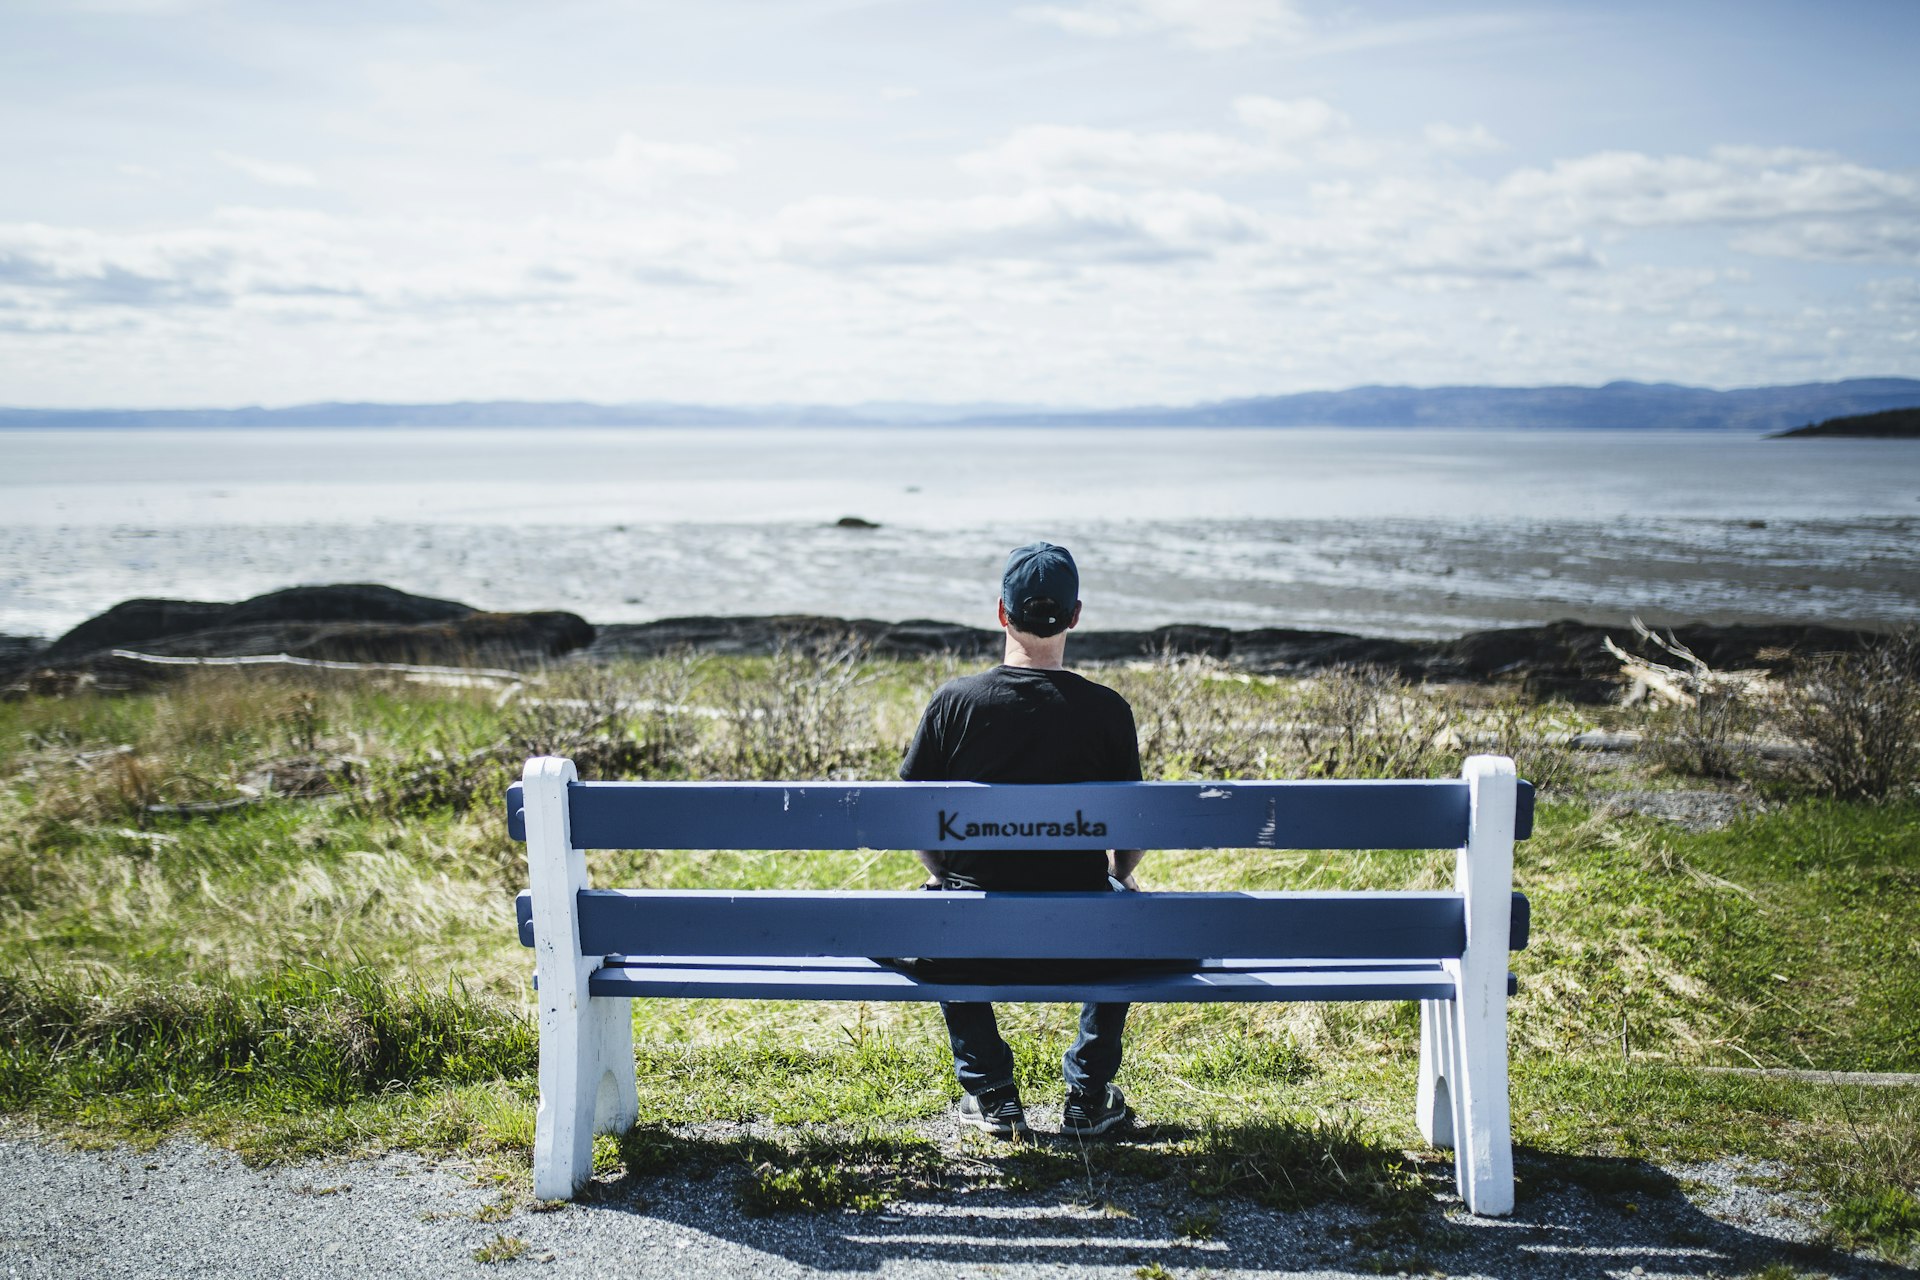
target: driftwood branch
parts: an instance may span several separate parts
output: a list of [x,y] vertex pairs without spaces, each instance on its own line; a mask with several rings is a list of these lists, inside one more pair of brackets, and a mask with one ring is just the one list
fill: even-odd
[[1625,702],[1631,704],[1648,697],[1657,697],[1681,706],[1696,707],[1701,698],[1726,697],[1768,698],[1774,693],[1769,669],[1716,671],[1670,632],[1663,637],[1648,627],[1636,616],[1630,622],[1639,638],[1680,661],[1685,667],[1667,665],[1626,652],[1609,637],[1603,637],[1604,646],[1621,664],[1622,672],[1633,684]]
[[281,666],[326,670],[391,673],[400,675],[413,682],[459,686],[502,684],[518,687],[530,678],[525,674],[505,669],[496,669],[312,659],[283,654],[212,657],[159,655],[115,648],[111,653],[114,658],[164,666],[226,667]]

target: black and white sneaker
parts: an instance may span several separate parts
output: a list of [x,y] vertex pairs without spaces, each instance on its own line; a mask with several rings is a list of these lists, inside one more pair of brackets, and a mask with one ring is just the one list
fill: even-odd
[[1070,1093],[1067,1098],[1062,1118],[1062,1131],[1067,1134],[1084,1137],[1103,1134],[1127,1122],[1132,1114],[1120,1089],[1109,1082],[1099,1098],[1079,1093]]
[[1030,1136],[1030,1131],[1016,1086],[1010,1085],[978,1095],[968,1093],[963,1095],[959,1105],[959,1116],[962,1123],[995,1136],[1005,1138]]

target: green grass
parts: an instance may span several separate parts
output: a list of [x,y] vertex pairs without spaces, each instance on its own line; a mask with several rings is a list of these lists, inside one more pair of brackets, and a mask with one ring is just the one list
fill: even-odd
[[[525,858],[504,833],[499,802],[521,750],[568,750],[599,770],[668,778],[799,772],[888,777],[922,700],[957,667],[937,662],[837,663],[831,652],[769,660],[669,659],[559,677],[534,693],[571,699],[567,708],[343,678],[206,676],[140,695],[0,702],[0,1108],[95,1142],[194,1134],[266,1160],[399,1145],[525,1164],[534,1102],[529,960],[510,927]],[[1705,1073],[1708,1066],[1920,1071],[1920,803],[1842,804],[1764,779],[1774,809],[1720,831],[1692,834],[1648,818],[1599,817],[1580,803],[1566,755],[1532,741],[1539,729],[1631,724],[1633,711],[1523,705],[1483,691],[1417,692],[1371,677],[1331,683],[1235,678],[1192,662],[1113,674],[1137,704],[1151,777],[1451,771],[1466,746],[1507,745],[1547,788],[1515,876],[1535,904],[1535,931],[1512,1012],[1515,1127],[1523,1195],[1566,1184],[1624,1202],[1673,1192],[1659,1166],[1732,1157],[1779,1161],[1790,1185],[1825,1196],[1833,1242],[1911,1259],[1920,1248],[1920,1092]],[[1398,1005],[1145,1006],[1129,1022],[1126,1080],[1145,1126],[1137,1141],[1097,1147],[986,1143],[943,1158],[917,1130],[956,1096],[938,1010],[920,1006],[648,1001],[634,1005],[642,1125],[601,1152],[604,1177],[726,1176],[747,1211],[853,1209],[973,1183],[1103,1200],[1128,1179],[1288,1208],[1333,1199],[1372,1208],[1381,1258],[1406,1258],[1448,1163],[1423,1149],[1411,1121],[1417,1019]],[[905,853],[595,852],[595,881],[648,886],[905,888],[919,877]],[[1142,870],[1152,888],[1433,887],[1450,882],[1450,853],[1287,853],[1156,852]],[[1057,1102],[1074,1009],[1010,1005],[1002,1016],[1028,1103]],[[322,761],[334,795],[277,798],[198,817],[149,808],[225,799],[287,761]],[[688,1137],[716,1121],[788,1126],[782,1139]],[[1618,764],[1601,787],[1703,785]]]
[[483,1263],[509,1262],[523,1257],[531,1246],[521,1237],[496,1234],[492,1240],[472,1252],[473,1260]]

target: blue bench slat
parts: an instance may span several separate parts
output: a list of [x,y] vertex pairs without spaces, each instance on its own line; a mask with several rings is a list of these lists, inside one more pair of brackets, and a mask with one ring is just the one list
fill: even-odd
[[1289,955],[1322,958],[1435,958],[1460,956],[1465,942],[1464,901],[1452,892],[1128,894],[939,892],[678,891],[605,889],[581,891],[578,902],[582,954],[645,951],[652,954],[1074,958],[1091,954],[1124,959],[1220,955]]
[[1453,999],[1454,981],[1438,965],[1405,965],[1393,968],[1237,970],[1150,975],[1058,984],[926,982],[886,968],[757,969],[629,965],[600,968],[588,981],[592,996],[811,1000],[1081,1002],[1162,1003],[1295,1000],[1330,1001]]
[[[572,840],[581,849],[855,849],[1011,849],[1204,848],[1345,849],[1454,848],[1466,841],[1469,789],[1462,779],[1409,781],[1089,783],[1070,786],[939,783],[579,782],[568,787]],[[526,839],[522,784],[508,788],[508,827],[513,839]],[[1530,835],[1534,792],[1520,782],[1515,837]],[[1009,824],[1025,829],[1006,837],[977,833],[981,823]]]
[[[1510,949],[1518,951],[1526,948],[1530,939],[1530,903],[1523,894],[1516,892],[1512,896],[1512,911],[1510,923]],[[519,935],[522,945],[532,947],[534,940],[530,892],[522,891],[516,899],[515,907]],[[880,893],[876,895],[892,902],[914,902],[927,900],[916,895]],[[585,954],[610,954],[632,946],[634,938],[614,939],[622,945],[609,948],[608,952],[597,953],[590,949]],[[873,954],[887,954],[894,948],[871,948]],[[1115,900],[1113,895],[1091,895],[1104,901]],[[588,890],[588,895],[619,891]],[[1147,898],[1165,898],[1165,894],[1147,894]],[[940,897],[951,899],[960,895],[944,895]],[[788,894],[789,902],[799,894]],[[594,942],[603,941],[595,934]],[[1370,901],[1375,895],[1368,894]],[[751,959],[766,959],[756,956]]]
[[[884,973],[893,969],[867,957],[763,957],[747,956],[727,957],[689,956],[614,955],[606,957],[606,968],[674,968],[716,973],[729,970],[780,970],[811,973],[838,970]],[[1250,957],[1204,959],[1189,967],[1191,971],[1224,973],[1240,971],[1325,970],[1331,967],[1327,961],[1292,958]],[[1422,964],[1402,959],[1345,959],[1337,964],[1340,971],[1369,970],[1405,970]],[[1427,967],[1437,966],[1439,962],[1429,962]]]

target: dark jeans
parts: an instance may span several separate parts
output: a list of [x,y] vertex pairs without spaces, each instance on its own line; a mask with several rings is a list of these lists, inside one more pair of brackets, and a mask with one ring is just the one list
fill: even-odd
[[[999,1033],[993,1004],[984,1002],[944,1002],[940,1005],[947,1025],[957,1079],[966,1093],[978,1094],[1011,1085],[1014,1081],[1013,1054]],[[1120,1069],[1122,1054],[1122,1037],[1129,1007],[1126,1003],[1087,1003],[1082,1006],[1079,1034],[1063,1059],[1062,1071],[1069,1091],[1104,1097],[1104,1087]],[[949,970],[941,976],[959,979],[1015,981],[1064,981],[1104,975],[1114,967],[1087,962],[1035,960],[1031,961],[965,961],[927,967]],[[1110,889],[1124,891],[1117,881],[1108,880]]]
[[[1013,1054],[999,1033],[992,1003],[942,1003],[959,1084],[969,1093],[978,1094],[1014,1083]],[[1129,1008],[1127,1003],[1083,1004],[1078,1038],[1063,1058],[1063,1072],[1069,1092],[1104,1096],[1104,1087],[1119,1070],[1122,1054],[1122,1036]]]

